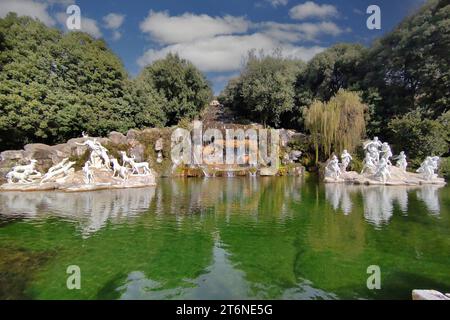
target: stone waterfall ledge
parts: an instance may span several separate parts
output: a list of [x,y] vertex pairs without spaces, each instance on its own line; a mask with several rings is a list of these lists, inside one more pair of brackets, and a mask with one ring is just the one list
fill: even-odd
[[112,177],[113,172],[102,169],[93,169],[94,175],[94,183],[86,185],[83,173],[80,171],[70,174],[64,178],[59,179],[53,182],[43,183],[36,182],[30,183],[20,183],[4,184],[0,186],[0,192],[7,191],[20,191],[24,192],[37,191],[44,191],[55,190],[67,192],[74,192],[93,191],[107,189],[139,188],[157,185],[154,173],[147,175],[130,175],[127,181],[117,177]]
[[425,180],[421,174],[409,172],[404,172],[397,167],[393,166],[391,168],[391,178],[384,183],[375,177],[371,174],[360,174],[354,171],[344,172],[338,179],[328,178],[329,177],[324,178],[324,183],[347,183],[367,185],[377,185],[400,186],[413,186],[430,184],[435,185],[446,185],[445,179],[441,178],[435,178],[431,180]]

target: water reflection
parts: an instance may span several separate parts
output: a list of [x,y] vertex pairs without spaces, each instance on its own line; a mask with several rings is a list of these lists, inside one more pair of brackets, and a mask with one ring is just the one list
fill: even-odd
[[439,186],[431,185],[426,185],[417,190],[417,198],[423,201],[430,212],[437,215],[440,214],[440,210],[439,191],[440,187]]
[[434,214],[440,214],[439,190],[442,186],[432,185],[427,185],[418,187],[396,186],[359,186],[343,184],[325,184],[325,195],[326,199],[331,205],[335,211],[341,210],[346,215],[352,212],[355,199],[360,195],[362,196],[364,216],[367,221],[377,226],[380,226],[389,222],[393,214],[395,203],[402,213],[407,215],[408,211],[408,198],[411,194],[411,191],[416,191],[417,198],[423,202],[429,211]]
[[[179,225],[193,213],[202,218],[212,213],[225,215],[227,223],[236,214],[249,216],[256,223],[260,217],[268,214],[277,218],[280,223],[292,218],[296,211],[291,209],[295,205],[302,205],[302,179],[263,179],[233,178],[235,179],[184,179],[162,180],[158,188],[114,190],[80,193],[41,192],[21,193],[14,192],[0,193],[0,216],[8,218],[44,218],[52,215],[80,222],[82,234],[86,236],[98,231],[109,221],[116,223],[150,210],[158,216],[169,214],[175,216]],[[423,202],[430,213],[438,215],[440,211],[439,186],[429,185],[418,187],[366,186],[341,184],[325,184],[325,198],[335,211],[340,211],[347,215],[362,207],[365,220],[378,227],[389,222],[396,206],[406,215],[408,211],[408,198],[414,190],[417,198]],[[362,198],[362,205],[354,205],[358,200]]]
[[[141,299],[296,299],[373,298],[410,298],[411,286],[440,288],[448,285],[448,224],[449,218],[448,187],[442,192],[434,186],[412,188],[321,184],[315,181],[292,178],[219,178],[215,179],[162,179],[154,189],[112,190],[89,193],[0,193],[0,220],[24,219],[18,223],[5,223],[0,226],[0,273],[7,284],[25,283],[31,298],[44,299],[104,298]],[[366,289],[367,265],[381,263],[387,276],[383,282],[386,290],[379,293]],[[84,290],[66,290],[66,270],[69,264],[77,264],[87,269]],[[48,256],[31,272],[23,260],[30,261],[35,254]],[[414,264],[414,278],[432,279],[417,284],[397,275],[411,271]],[[0,286],[0,296],[13,297],[7,286]],[[11,273],[11,261],[19,261]],[[429,213],[439,213],[439,220]],[[390,228],[378,227],[388,223]],[[18,253],[24,257],[17,260]]]
[[215,242],[212,251],[213,262],[195,279],[184,279],[181,285],[179,282],[175,287],[168,285],[167,282],[153,280],[150,278],[153,274],[147,275],[141,271],[134,271],[129,274],[125,284],[116,290],[121,293],[120,298],[126,300],[133,299],[149,299],[153,300],[170,299],[239,299],[248,295],[249,287],[245,277],[245,273],[233,266],[229,259],[229,254],[220,242]]
[[136,216],[148,209],[155,194],[155,188],[147,188],[143,189],[106,190],[93,192],[72,193],[50,192],[32,192],[28,193],[20,192],[12,192],[0,193],[0,214],[5,217],[18,218],[44,218],[50,215],[73,221],[79,222],[83,236],[87,236],[101,229],[109,220],[114,223],[119,223],[128,218]]
[[162,180],[157,192],[155,212],[159,215],[166,214],[172,214],[177,216],[180,221],[193,213],[203,216],[212,212],[218,214],[224,214],[228,222],[236,214],[245,214],[254,218],[254,222],[258,220],[258,216],[267,212],[260,210],[262,206],[282,220],[292,217],[292,210],[288,209],[291,202],[300,202],[302,181],[300,178],[287,180],[281,179],[269,179],[239,178],[229,179],[194,179]]

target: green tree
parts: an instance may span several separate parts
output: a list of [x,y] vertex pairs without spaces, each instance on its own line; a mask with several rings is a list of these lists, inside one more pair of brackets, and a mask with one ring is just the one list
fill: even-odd
[[229,83],[227,87],[219,98],[222,104],[240,113],[245,115],[254,121],[258,121],[265,125],[270,125],[276,127],[281,125],[283,116],[294,109],[295,100],[294,83],[298,72],[303,66],[303,62],[283,58],[279,52],[275,52],[272,56],[261,53],[258,57],[253,50],[248,55],[246,64],[240,76]]
[[75,136],[79,136],[83,130],[96,135],[104,135],[113,130],[124,132],[135,125],[135,110],[124,97],[128,94],[127,87],[128,77],[120,61],[111,51],[102,40],[96,40],[84,33],[72,32],[64,35],[56,29],[47,27],[41,23],[28,17],[18,17],[14,14],[10,14],[5,18],[0,20],[0,37],[2,41],[0,56],[1,65],[0,76],[0,141],[3,148],[19,147],[31,142],[55,143],[64,141]]
[[308,98],[311,99],[328,100],[333,96],[341,89],[353,89],[361,77],[361,72],[363,57],[367,54],[367,49],[359,44],[345,44],[338,44],[329,48],[323,52],[318,54],[308,62],[305,72],[299,74],[296,83],[296,93],[300,104],[304,101],[308,102]]
[[363,89],[377,91],[378,99],[374,104],[375,108],[373,120],[376,122],[370,126],[381,127],[381,133],[387,128],[387,124],[393,117],[403,115],[414,110],[419,107],[423,110],[423,115],[432,119],[436,119],[444,112],[450,109],[450,61],[448,57],[450,50],[450,0],[430,0],[413,15],[408,17],[393,31],[374,43],[365,61],[366,76],[364,80]]
[[193,118],[198,115],[208,104],[212,98],[212,93],[210,85],[203,74],[190,62],[181,58],[175,54],[168,54],[164,59],[158,60],[144,68],[136,80],[136,84],[145,87],[147,83],[153,85],[157,92],[161,93],[166,102],[163,108],[167,118],[167,124],[172,125],[177,124],[182,118]]
[[395,149],[398,151],[404,151],[415,166],[419,165],[426,157],[431,155],[440,156],[447,154],[449,151],[449,140],[450,134],[448,120],[448,113],[438,120],[434,120],[424,117],[422,112],[417,109],[402,116],[396,117],[389,122],[390,136]]
[[349,152],[353,152],[360,143],[365,133],[365,127],[367,106],[363,104],[358,94],[340,89],[335,96],[325,103],[316,99],[309,107],[304,109],[303,115],[305,120],[305,125],[311,134],[315,150],[315,157],[316,165],[319,161],[319,150],[327,159],[333,151],[340,154],[346,148]]

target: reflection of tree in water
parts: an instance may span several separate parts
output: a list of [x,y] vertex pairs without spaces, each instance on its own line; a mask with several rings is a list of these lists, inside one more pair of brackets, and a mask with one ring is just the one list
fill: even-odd
[[149,279],[146,275],[139,271],[131,272],[128,276],[126,283],[117,289],[121,294],[121,299],[238,299],[248,296],[249,291],[244,272],[235,268],[229,260],[229,253],[221,246],[220,242],[216,242],[213,247],[212,254],[212,263],[197,277],[193,279],[183,279],[184,286],[166,288],[163,283]]
[[155,209],[158,214],[173,214],[182,217],[194,213],[198,214],[213,213],[219,215],[225,214],[228,220],[234,214],[247,214],[256,218],[262,213],[261,206],[268,209],[263,211],[273,213],[281,218],[285,215],[289,215],[288,205],[291,200],[300,201],[300,192],[299,187],[300,179],[254,179],[247,177],[238,177],[234,178],[196,179],[174,179],[161,181],[161,185],[156,194],[156,205]]

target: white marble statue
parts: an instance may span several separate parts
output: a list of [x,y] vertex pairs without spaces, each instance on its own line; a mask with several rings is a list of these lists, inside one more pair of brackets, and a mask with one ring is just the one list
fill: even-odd
[[333,155],[333,156],[329,161],[326,167],[325,168],[325,177],[327,178],[331,178],[337,180],[341,174],[341,170],[340,168],[338,159],[336,155]]
[[384,183],[386,183],[389,178],[391,178],[390,168],[388,163],[386,159],[383,156],[383,159],[382,157],[377,165],[376,170],[374,176],[378,179]]
[[388,165],[392,165],[390,158],[393,156],[392,151],[388,143],[386,142],[385,141],[382,145],[381,150],[382,157],[385,159]]
[[31,159],[29,164],[27,165],[18,165],[13,167],[12,170],[12,171],[19,172],[31,171],[31,172],[35,171],[35,167],[37,162],[37,160],[33,159]]
[[117,159],[113,158],[112,157],[111,161],[113,165],[113,177],[117,176],[116,175],[116,174],[120,177],[125,181],[127,181],[129,176],[129,172],[127,167],[123,166],[120,165]]
[[49,169],[46,175],[44,175],[44,177],[48,174],[49,174],[60,169],[64,167],[66,163],[69,159],[67,158],[65,158],[57,164],[53,166],[50,168]]
[[424,179],[428,181],[432,180],[436,178],[437,178],[437,174],[434,172],[438,169],[439,163],[439,157],[430,157],[429,155],[421,165],[416,171],[416,172],[421,173]]
[[363,167],[361,173],[362,174],[367,172],[371,174],[375,172],[376,166],[374,162],[372,157],[368,151],[363,161]]
[[366,152],[369,152],[371,156],[374,163],[377,164],[379,160],[380,154],[380,149],[382,146],[382,142],[377,138],[379,137],[375,137],[373,138],[375,139],[371,140],[364,145],[364,150],[366,150]]
[[353,160],[352,156],[346,151],[348,150],[343,150],[343,153],[341,155],[341,168],[343,172],[346,172],[346,170],[351,161],[352,160]]
[[130,165],[132,169],[132,174],[140,174],[140,169],[142,169],[144,175],[147,175],[151,173],[148,162],[140,162],[142,163],[135,162],[135,157],[128,157],[124,151],[119,152],[121,153],[123,161],[123,165],[126,166],[126,164],[130,164]]
[[376,135],[373,140],[371,140],[366,143],[365,142],[364,149],[367,150],[368,150],[369,147],[372,146],[378,149],[382,147],[382,143],[378,138]]
[[6,178],[8,183],[31,183],[36,180],[41,178],[41,173],[36,170],[36,166],[37,160],[31,159],[29,165],[18,165],[13,167],[11,171],[7,173]]
[[122,164],[125,168],[126,167],[129,165],[131,169],[133,169],[133,165],[135,161],[135,156],[128,157],[125,151],[121,151],[119,152],[122,156]]
[[394,158],[394,160],[397,160],[396,165],[399,168],[405,173],[408,165],[406,158],[405,152],[403,151],[401,151],[399,155]]
[[39,179],[42,175],[38,172],[27,169],[21,172],[15,171],[14,170],[9,172],[6,176],[7,182],[11,184],[12,183],[18,183],[22,184],[27,183],[31,183],[35,181],[33,180]]
[[83,171],[86,185],[87,184],[93,184],[94,182],[94,175],[92,170],[91,169],[91,162],[89,161],[87,161],[83,167],[82,171]]
[[44,175],[40,183],[44,183],[58,178],[67,176],[69,173],[74,171],[72,167],[77,162],[73,162],[65,163],[69,160],[66,158],[56,165],[50,168],[48,172]]
[[[89,148],[91,152],[90,156],[90,160],[89,160],[92,166],[96,167],[98,166],[103,167],[107,169],[110,169],[110,160],[107,151],[108,150],[99,143],[96,139],[92,139],[94,140],[87,140],[83,143],[75,143],[78,145],[82,146],[86,146]],[[98,158],[102,159],[103,163],[99,164],[97,158]]]

